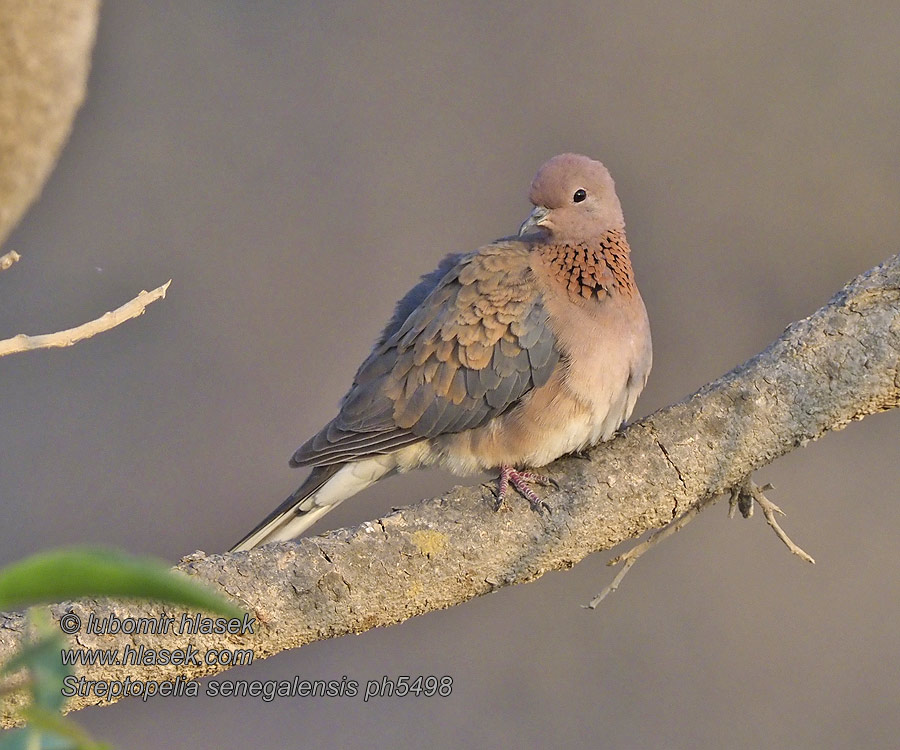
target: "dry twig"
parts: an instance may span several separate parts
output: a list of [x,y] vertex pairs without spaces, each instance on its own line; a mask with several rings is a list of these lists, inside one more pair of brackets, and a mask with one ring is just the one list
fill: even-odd
[[686,526],[693,519],[708,505],[715,501],[716,497],[712,497],[696,504],[680,516],[662,528],[654,532],[643,542],[632,547],[626,552],[611,559],[607,564],[612,566],[624,560],[623,566],[612,582],[587,604],[582,607],[590,609],[594,609],[610,594],[617,590],[623,578],[639,558],[653,547]]
[[[764,492],[775,488],[770,483],[760,487],[748,476],[732,488],[729,500],[729,518],[733,517],[735,509],[740,509],[744,518],[752,518],[754,502],[760,506],[769,525],[792,553],[813,564],[815,560],[792,541],[776,521],[775,514],[785,515],[784,511],[765,496]],[[718,497],[710,497],[699,502],[673,521],[650,535],[648,539],[609,561],[607,565],[614,565],[624,560],[623,567],[608,586],[588,603],[585,608],[594,609],[610,594],[617,590],[623,578],[638,559],[650,549],[687,525],[704,509],[715,502]]]
[[[752,503],[759,505],[765,517],[768,524],[781,541],[786,545],[791,552],[810,563],[815,564],[815,560],[801,548],[795,544],[777,522],[774,514],[785,515],[784,511],[765,496],[764,492],[775,489],[770,483],[760,487],[748,476],[743,482],[735,486],[732,491],[732,499],[737,498],[738,507],[746,507],[749,503],[752,510]],[[749,513],[744,516],[749,517]]]
[[142,315],[149,304],[164,297],[171,282],[170,280],[161,286],[149,292],[143,291],[135,298],[116,309],[108,312],[96,319],[72,328],[54,333],[30,336],[22,334],[0,341],[0,357],[15,353],[45,348],[68,347],[80,341],[111,329],[131,319]]

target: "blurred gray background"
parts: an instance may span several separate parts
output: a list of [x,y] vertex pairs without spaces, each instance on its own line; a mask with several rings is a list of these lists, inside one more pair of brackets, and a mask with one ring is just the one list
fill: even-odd
[[[895,2],[693,3],[607,2],[483,3],[117,2],[104,4],[88,99],[44,195],[5,245],[24,259],[0,277],[0,337],[75,326],[173,277],[169,295],[138,320],[73,348],[3,358],[0,409],[0,563],[65,543],[104,543],[175,560],[192,550],[223,551],[293,489],[304,476],[286,465],[293,450],[326,421],[397,298],[448,251],[466,250],[515,230],[528,211],[527,186],[538,165],[555,153],[574,149],[602,159],[615,176],[655,343],[655,368],[636,417],[677,400],[764,348],[787,324],[821,306],[844,282],[897,251],[900,234],[900,7]],[[640,561],[616,594],[593,613],[579,608],[614,575],[601,554],[565,572],[390,628],[320,643],[227,674],[240,678],[379,679],[384,675],[453,675],[450,698],[338,699],[156,699],[79,712],[76,719],[120,748],[217,747],[333,747],[896,748],[899,719],[898,413],[873,417],[787,456],[756,476],[777,486],[773,499],[787,509],[786,529],[819,561],[814,568],[791,556],[760,519],[727,521],[723,502]],[[385,481],[329,515],[319,529],[355,524],[452,485],[449,476],[425,472]]]

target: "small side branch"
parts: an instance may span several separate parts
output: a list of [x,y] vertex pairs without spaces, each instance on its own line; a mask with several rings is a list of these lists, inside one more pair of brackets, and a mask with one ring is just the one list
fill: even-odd
[[54,333],[30,336],[22,334],[0,341],[0,357],[15,353],[37,349],[63,347],[71,346],[79,341],[109,330],[144,313],[148,305],[159,299],[164,298],[171,280],[151,291],[143,291],[135,298],[116,309],[108,312],[96,319],[72,328]]
[[616,591],[626,574],[642,555],[667,538],[683,528],[689,523],[708,505],[715,501],[716,497],[714,496],[700,501],[679,517],[653,533],[643,542],[636,545],[624,553],[611,559],[607,564],[612,566],[624,560],[623,567],[610,584],[606,587],[586,605],[581,605],[588,609],[594,609],[610,594]]
[[815,560],[801,548],[795,544],[777,522],[775,515],[785,515],[784,511],[765,496],[765,492],[774,488],[770,483],[760,487],[748,476],[743,482],[733,488],[730,503],[733,509],[735,502],[746,518],[752,515],[752,504],[754,503],[760,507],[769,525],[777,536],[788,548],[791,552],[811,564],[815,564]]
[[4,271],[8,269],[22,257],[14,250],[0,256],[0,271]]
[[[733,517],[735,509],[740,509],[744,518],[752,517],[754,504],[759,505],[769,525],[792,553],[813,564],[815,560],[801,548],[795,544],[777,522],[775,514],[785,515],[784,511],[765,496],[765,492],[774,488],[770,483],[759,488],[748,475],[743,481],[732,488],[729,500],[729,518]],[[624,562],[623,566],[612,582],[587,604],[583,608],[594,609],[610,594],[616,591],[624,577],[641,556],[655,546],[687,525],[706,507],[716,500],[715,496],[702,500],[676,519],[653,533],[643,542],[636,545],[624,553],[611,559],[608,565]]]

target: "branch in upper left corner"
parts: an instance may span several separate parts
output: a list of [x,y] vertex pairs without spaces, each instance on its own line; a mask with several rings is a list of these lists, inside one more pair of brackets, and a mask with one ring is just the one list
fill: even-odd
[[108,312],[96,319],[66,330],[53,333],[30,336],[22,334],[0,341],[0,357],[10,354],[37,349],[71,346],[79,341],[109,330],[131,319],[142,315],[149,304],[164,297],[171,282],[171,280],[151,291],[143,291],[133,299],[116,309]]

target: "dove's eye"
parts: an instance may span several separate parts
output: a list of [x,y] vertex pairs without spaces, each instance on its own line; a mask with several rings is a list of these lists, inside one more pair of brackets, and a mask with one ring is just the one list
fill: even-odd
[[585,200],[587,196],[585,189],[577,189],[573,196],[573,202],[577,203],[581,202]]

